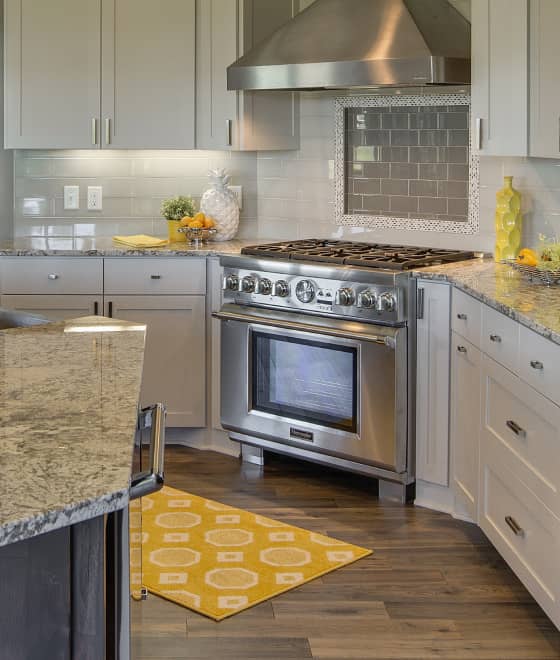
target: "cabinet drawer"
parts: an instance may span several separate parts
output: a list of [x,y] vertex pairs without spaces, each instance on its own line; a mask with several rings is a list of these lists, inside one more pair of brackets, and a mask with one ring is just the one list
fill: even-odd
[[499,459],[490,452],[485,452],[481,465],[482,489],[482,502],[480,514],[480,526],[488,537],[516,574],[551,618],[558,624],[558,600],[560,592],[559,584],[558,557],[560,553],[560,522],[534,494],[516,476],[503,466],[499,466]]
[[560,408],[534,390],[516,376],[484,355],[483,361],[484,385],[483,443],[494,447],[499,460],[521,479],[556,515],[560,516]]
[[159,257],[145,258],[132,257],[124,258],[105,259],[105,294],[126,294],[147,295],[154,294],[175,295],[206,294],[206,263],[205,259],[187,258],[167,258]]
[[521,325],[520,334],[519,375],[533,387],[556,403],[560,405],[560,346]]
[[519,340],[519,324],[506,316],[484,304],[482,307],[482,341],[481,346],[483,351],[491,357],[513,371],[517,371],[518,362]]
[[1,259],[2,279],[2,289],[4,294],[101,294],[103,290],[103,259],[87,257],[60,257],[6,257]]
[[472,297],[455,288],[454,287],[452,295],[452,330],[464,337],[471,343],[478,348],[480,348],[481,340],[481,303]]

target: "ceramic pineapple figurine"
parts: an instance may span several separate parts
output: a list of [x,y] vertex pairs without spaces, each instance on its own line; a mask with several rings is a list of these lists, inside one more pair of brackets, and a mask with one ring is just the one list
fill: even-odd
[[236,195],[228,188],[230,178],[224,169],[216,169],[209,172],[211,188],[203,194],[200,205],[200,210],[207,216],[213,218],[217,232],[214,240],[221,241],[231,240],[236,235],[239,224],[239,208]]
[[504,260],[512,260],[517,258],[521,245],[522,216],[521,211],[521,194],[512,187],[513,176],[504,176],[504,188],[496,194],[497,205],[495,216],[496,237],[495,258],[497,262]]

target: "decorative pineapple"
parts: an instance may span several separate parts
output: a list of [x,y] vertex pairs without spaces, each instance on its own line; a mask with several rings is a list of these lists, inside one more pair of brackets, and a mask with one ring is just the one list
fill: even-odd
[[200,209],[205,215],[214,219],[217,232],[215,240],[220,241],[231,240],[236,235],[239,224],[239,210],[237,198],[233,192],[229,190],[228,185],[230,178],[226,173],[225,169],[217,169],[209,171],[209,176],[211,188],[203,194],[200,205]]

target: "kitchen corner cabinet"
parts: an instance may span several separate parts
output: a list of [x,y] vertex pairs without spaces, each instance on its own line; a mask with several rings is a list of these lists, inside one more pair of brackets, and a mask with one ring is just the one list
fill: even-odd
[[262,92],[228,91],[226,69],[233,62],[295,15],[299,4],[298,0],[197,0],[196,46],[197,50],[196,99],[197,109],[196,144],[198,149],[241,150],[286,150],[299,148],[299,98],[297,93],[268,91]]
[[473,148],[481,155],[498,156],[526,156],[528,152],[528,63],[529,49],[528,44],[529,0],[472,0],[471,18],[472,38],[471,122],[472,121]]
[[43,2],[32,0],[5,0],[5,148],[55,148],[59,149],[138,148],[194,149],[194,84],[195,0],[50,0]]
[[422,312],[417,322],[416,449],[416,477],[422,481],[445,487],[449,484],[449,418],[450,312],[451,296],[449,284],[419,280],[418,285],[419,297],[423,297]]

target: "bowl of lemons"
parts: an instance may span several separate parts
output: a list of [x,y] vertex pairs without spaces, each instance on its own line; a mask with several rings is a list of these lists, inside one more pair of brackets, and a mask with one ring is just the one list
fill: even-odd
[[217,232],[214,220],[200,211],[193,216],[186,216],[181,219],[181,226],[178,231],[185,234],[188,242],[196,247],[201,245],[213,239]]

